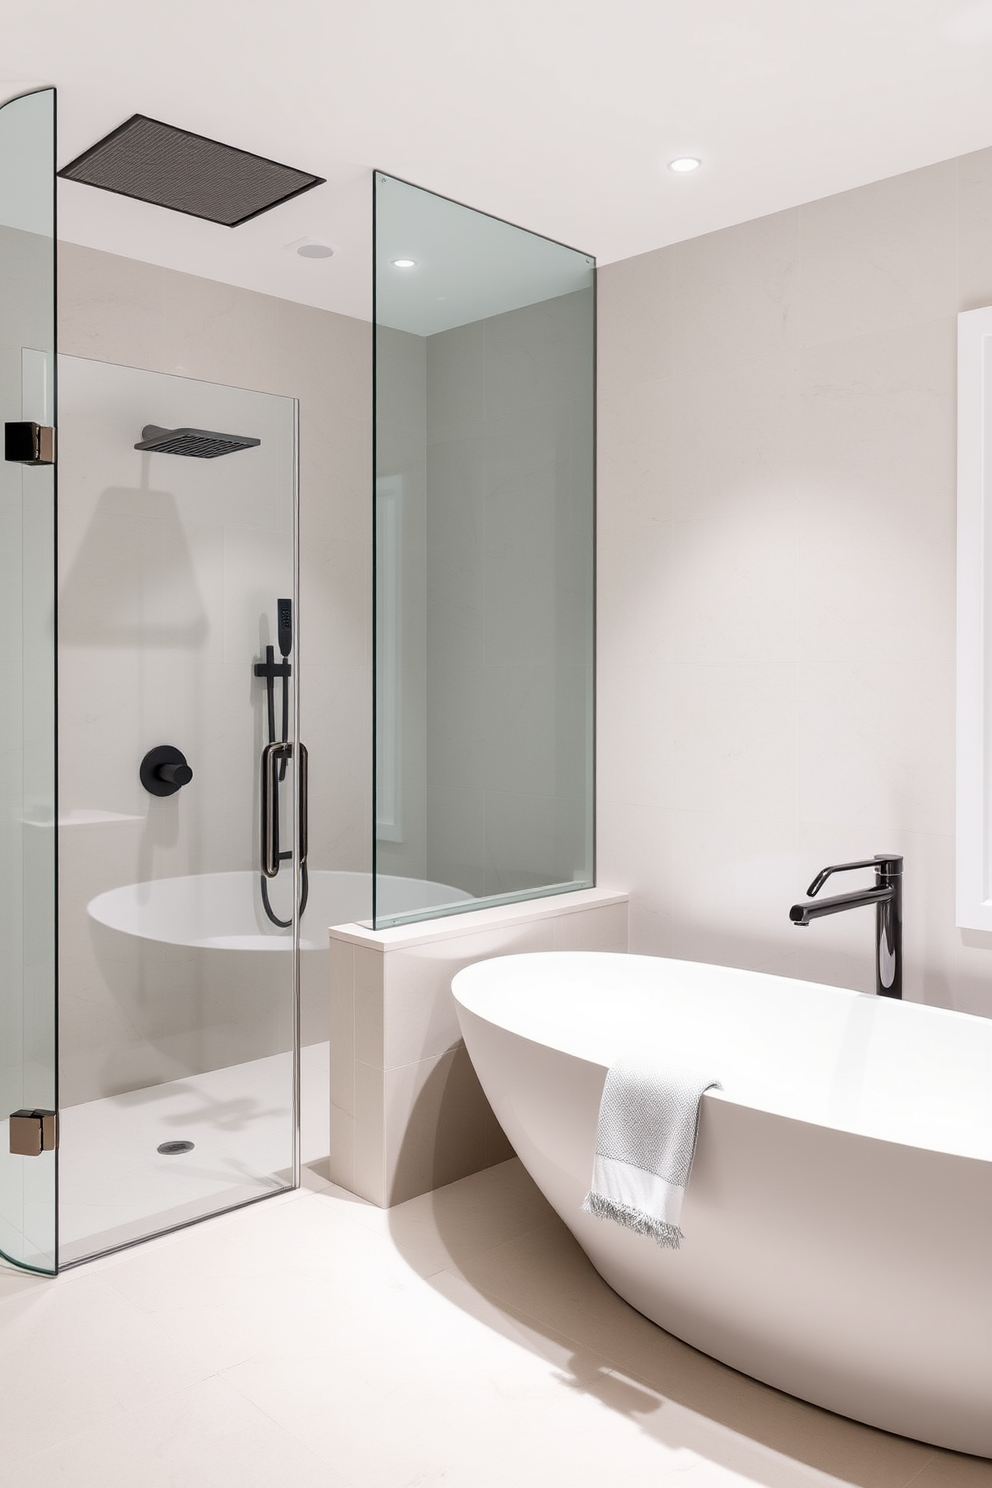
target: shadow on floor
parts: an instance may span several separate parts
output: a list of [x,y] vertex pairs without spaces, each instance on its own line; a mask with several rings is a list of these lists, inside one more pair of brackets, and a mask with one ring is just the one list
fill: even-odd
[[[390,1235],[401,1255],[432,1285],[487,1326],[551,1361],[575,1390],[596,1395],[606,1407],[632,1417],[656,1440],[771,1488],[807,1480],[808,1469],[857,1488],[904,1488],[934,1457],[954,1458],[935,1447],[889,1434],[833,1414],[752,1379],[703,1354],[645,1319],[610,1289],[515,1159],[388,1211]],[[433,1251],[424,1245],[425,1227],[436,1236]]]

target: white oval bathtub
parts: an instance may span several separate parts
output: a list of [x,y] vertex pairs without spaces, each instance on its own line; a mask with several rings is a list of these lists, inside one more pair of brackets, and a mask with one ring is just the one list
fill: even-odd
[[[111,930],[157,942],[220,950],[289,951],[292,947],[291,932],[271,925],[263,911],[258,873],[243,870],[157,879],[121,886],[98,895],[86,906],[91,917]],[[368,919],[371,913],[371,875],[366,873],[313,869],[309,875],[309,897],[301,925],[301,949],[326,951],[328,927]],[[445,884],[380,874],[378,882],[378,904],[384,915],[406,914],[442,903],[461,903],[472,896]],[[283,875],[268,887],[273,911],[282,919],[289,918],[292,909],[290,875]]]
[[[484,961],[459,972],[452,983],[464,1039],[485,1092],[519,1157],[606,1281],[640,1312],[683,1340],[749,1375],[834,1411],[887,1430],[964,1452],[992,1457],[992,1021],[794,980],[688,962],[609,954],[545,953]],[[683,1246],[678,1252],[580,1210],[589,1185],[599,1104],[607,1067],[631,1046],[701,1069],[724,1084],[703,1097],[696,1157],[682,1212]]]

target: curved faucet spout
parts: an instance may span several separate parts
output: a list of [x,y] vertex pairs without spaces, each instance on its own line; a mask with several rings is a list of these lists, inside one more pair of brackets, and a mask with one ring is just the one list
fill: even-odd
[[893,898],[895,890],[891,886],[883,888],[871,888],[863,891],[833,896],[825,899],[807,903],[796,904],[791,907],[789,912],[791,921],[798,925],[805,925],[818,918],[864,905],[875,905],[887,902]]
[[[901,856],[885,854],[868,860],[830,866],[820,871],[809,887],[810,902],[794,904],[789,911],[791,921],[798,926],[806,926],[814,919],[868,905],[874,905],[876,910],[876,993],[897,999],[902,997],[902,880],[903,860]],[[832,873],[872,867],[875,871],[875,883],[873,887],[820,900],[814,898]]]

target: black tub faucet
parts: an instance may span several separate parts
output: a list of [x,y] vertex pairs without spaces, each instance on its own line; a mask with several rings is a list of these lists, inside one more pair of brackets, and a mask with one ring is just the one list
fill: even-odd
[[874,887],[817,901],[792,905],[789,918],[798,926],[806,926],[813,919],[866,905],[874,905],[876,909],[876,994],[902,999],[902,887],[903,857],[884,853],[869,860],[830,866],[820,871],[806,892],[813,900],[830,875],[842,871],[873,868],[876,874]]

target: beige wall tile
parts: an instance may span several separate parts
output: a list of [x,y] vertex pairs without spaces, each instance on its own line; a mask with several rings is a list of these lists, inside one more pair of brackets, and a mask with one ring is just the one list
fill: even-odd
[[[648,806],[671,806],[676,804],[677,781],[673,758],[675,721],[672,699],[672,681],[676,668],[661,663],[647,669],[623,665],[604,666],[601,661],[597,695],[597,813],[599,830],[614,803],[638,803]],[[598,876],[601,883],[605,864],[602,837],[598,843]]]
[[959,303],[957,308],[964,311],[992,304],[992,147],[960,157],[957,162],[958,184],[957,206]]
[[669,856],[663,849],[668,828],[668,809],[641,802],[599,797],[597,832],[598,881],[601,886],[629,892],[628,925],[630,951],[643,954],[671,955],[674,921]]
[[773,813],[749,808],[745,801],[737,812],[673,811],[667,814],[661,851],[667,859],[672,927],[671,955],[688,960],[711,960],[719,964],[768,969],[768,957],[795,944],[788,938],[796,933],[788,918],[788,907],[797,899],[794,886],[797,881],[795,811]]
[[363,1063],[356,1063],[355,1072],[355,1192],[381,1207],[386,1204],[385,1130],[384,1107],[384,1078],[382,1069]]
[[664,431],[669,443],[667,463],[671,481],[671,514],[678,518],[718,519],[751,515],[785,515],[798,498],[797,481],[801,473],[801,448],[799,352],[789,351],[728,366],[717,364],[675,378],[672,416]]
[[382,1067],[382,1058],[384,1019],[384,970],[382,953],[374,949],[355,946],[355,1057],[358,1061],[374,1066]]
[[[166,332],[165,288],[169,271],[119,256],[111,256],[79,245],[60,242],[58,248],[60,350],[74,355],[110,361],[120,360],[122,326],[126,326],[131,347],[161,348]],[[140,360],[134,365],[146,365]]]
[[672,256],[665,252],[651,252],[605,266],[598,278],[598,315],[601,328],[597,347],[599,388],[634,384],[641,385],[671,376],[674,368],[672,267]]
[[676,662],[719,663],[724,662],[781,663],[797,659],[796,607],[797,603],[797,533],[795,513],[787,509],[780,513],[730,513],[719,519],[681,521],[674,523],[671,586],[667,596],[659,596],[659,610],[666,611],[671,637],[671,657]]
[[329,1029],[330,1101],[340,1112],[355,1116],[355,962],[356,948],[347,942],[331,939],[330,944]]
[[450,980],[462,963],[459,957],[445,954],[448,941],[389,953],[385,958],[384,1027],[381,1056],[384,1068],[388,1070],[441,1055],[456,1046],[461,1039],[456,1010],[450,989]]
[[678,787],[671,804],[688,811],[767,811],[774,815],[795,810],[798,784],[797,728],[798,724],[797,667],[792,663],[745,663],[718,665],[688,664],[670,668],[668,704],[672,717],[672,773]]
[[799,209],[801,220],[801,305],[799,321],[802,344],[811,345],[953,314],[957,311],[955,202],[957,174],[955,161],[948,161],[807,204]]
[[434,941],[422,946],[387,952],[383,958],[385,983],[382,1052],[383,1067],[388,1070],[443,1054],[461,1041],[457,1015],[450,988],[452,978],[463,967],[489,957],[551,950],[554,946],[551,921],[543,919]]
[[857,822],[862,837],[900,829],[943,833],[954,828],[954,665],[885,662],[884,669],[870,652],[842,663],[812,663],[799,669],[799,805],[804,820]]
[[666,251],[671,253],[674,332],[674,370],[678,375],[781,353],[798,345],[796,315],[799,280],[799,209],[792,209],[681,243]]
[[338,1108],[332,1101],[330,1108],[328,1177],[331,1181],[352,1192],[356,1192],[356,1124],[354,1116]]
[[512,1157],[512,1148],[503,1136],[476,1077],[464,1047],[456,1048],[438,1057],[390,1070],[385,1077],[387,1164],[387,1203],[393,1205],[467,1175],[480,1167],[480,1151],[486,1153],[490,1164]]
[[[597,685],[602,686],[605,669],[617,666],[627,667],[644,678],[650,678],[657,666],[674,660],[674,642],[670,611],[675,583],[675,523],[656,519],[646,512],[640,536],[631,526],[619,532],[600,521],[597,542],[597,654],[598,662]],[[604,477],[601,486],[600,501],[622,501],[622,488]]]
[[[637,381],[627,377],[621,367],[610,373],[600,370],[597,388],[597,465],[600,483],[600,498],[597,521],[609,533],[643,533],[648,524],[673,516],[678,506],[679,490],[672,473],[679,435],[678,422],[682,380],[674,377]],[[607,501],[602,501],[604,479],[617,494]]]
[[575,914],[563,913],[553,921],[554,949],[571,951],[626,952],[628,944],[628,907],[626,903],[596,907]]

